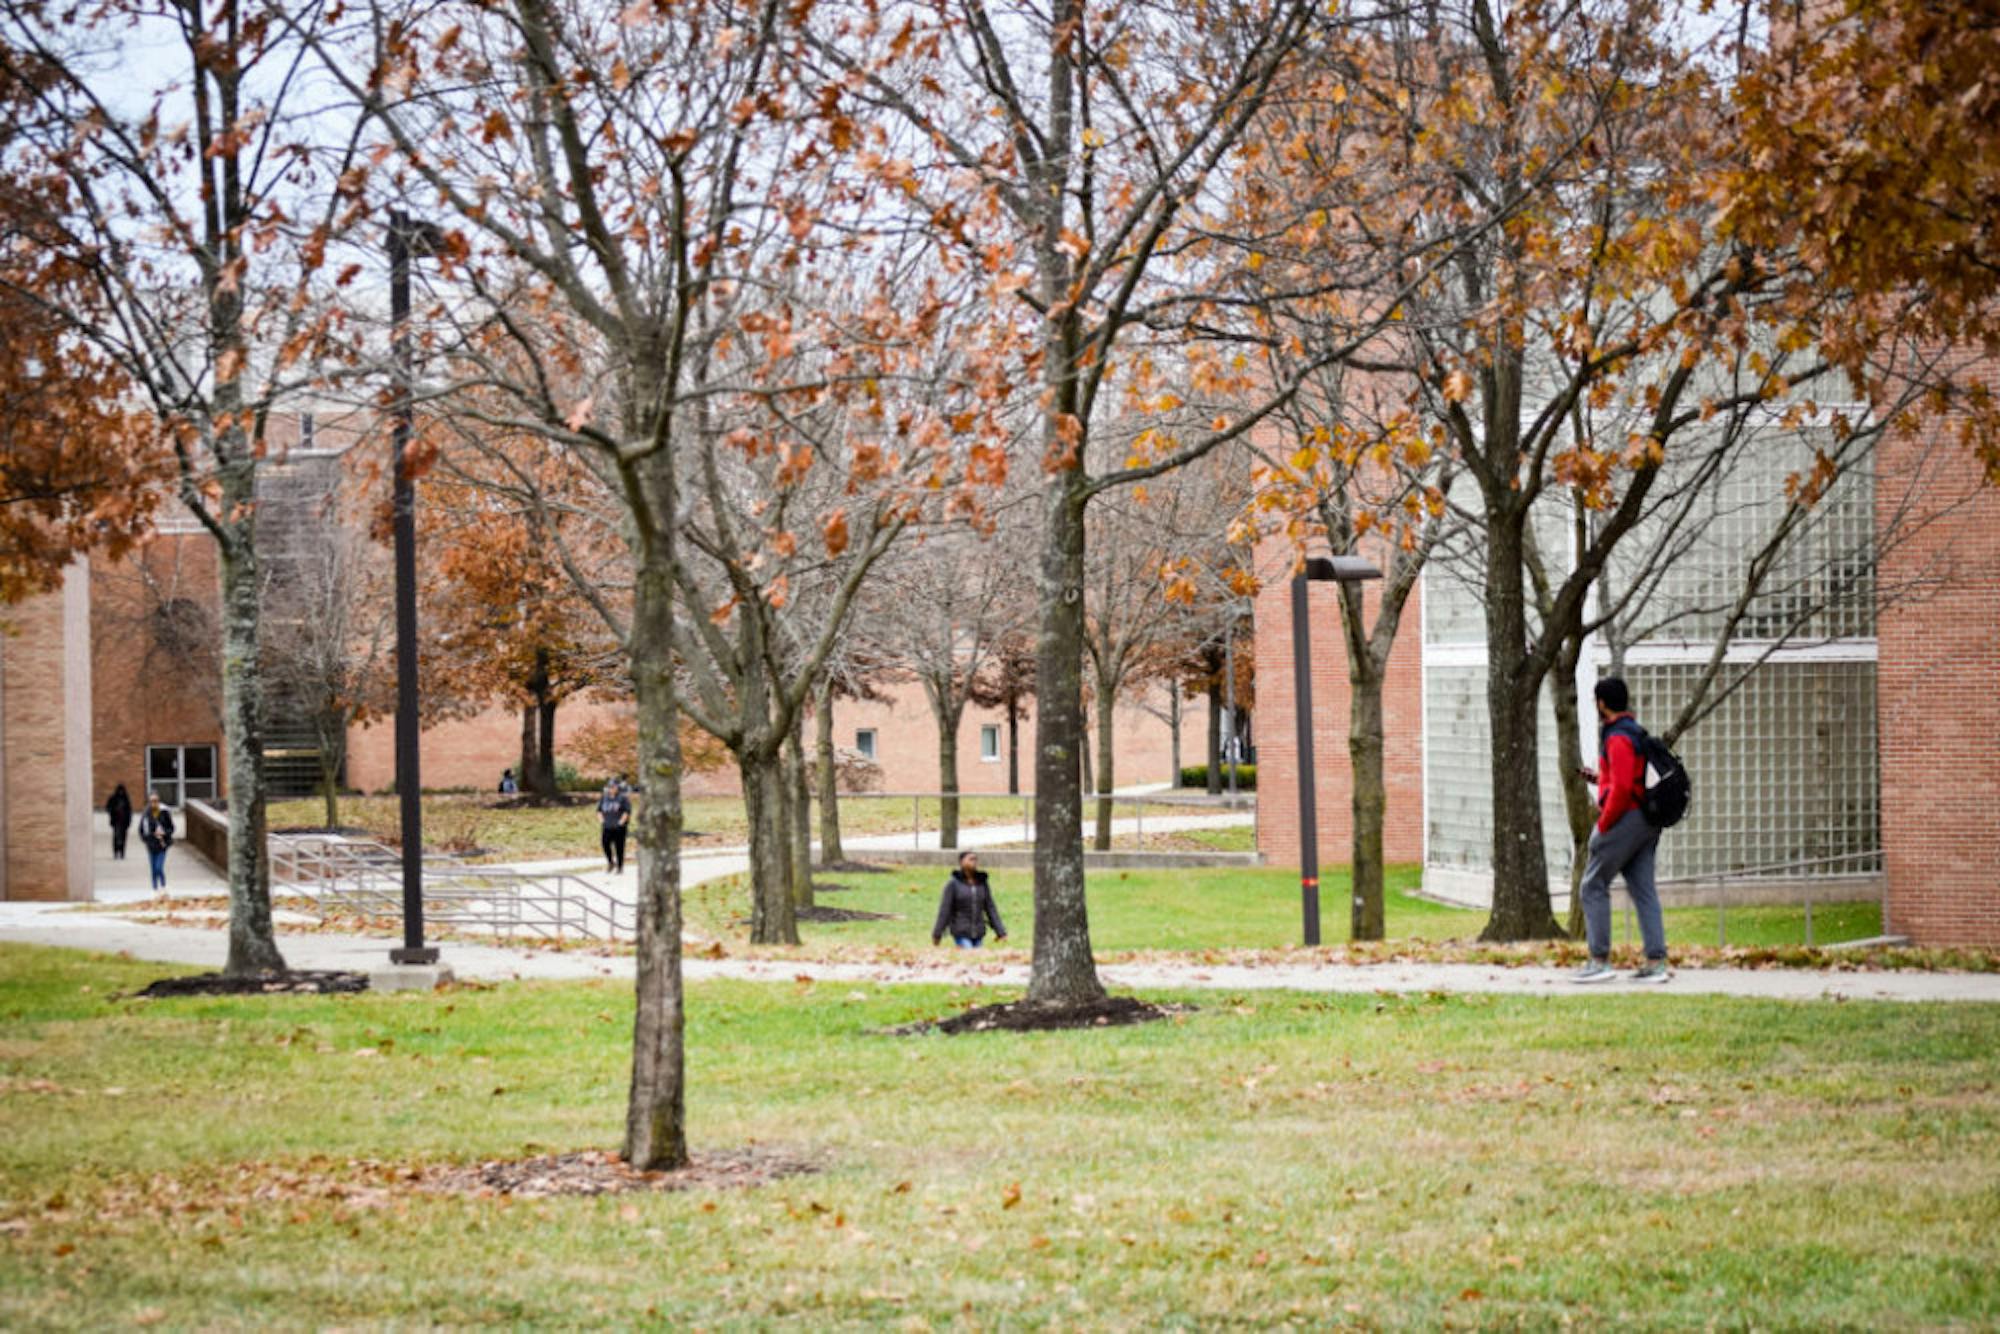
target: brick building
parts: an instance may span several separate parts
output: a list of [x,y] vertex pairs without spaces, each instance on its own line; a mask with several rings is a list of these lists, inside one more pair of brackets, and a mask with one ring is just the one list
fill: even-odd
[[91,652],[88,568],[81,561],[67,571],[61,589],[0,610],[0,899],[87,900],[92,894],[91,834]]
[[[1786,602],[1770,609],[1771,625],[1803,623],[1803,633],[1781,643],[1752,618],[1726,653],[1730,669],[1758,664],[1718,709],[1682,738],[1681,751],[1697,781],[1695,810],[1662,846],[1661,876],[1691,880],[1709,877],[1873,879],[1885,893],[1885,928],[1925,944],[2000,945],[2000,811],[1977,776],[1990,770],[2000,715],[1991,684],[2000,666],[2000,490],[1982,485],[1978,465],[1951,442],[1889,434],[1870,470],[1827,500]],[[1423,864],[1426,893],[1467,904],[1488,902],[1492,785],[1486,762],[1485,654],[1479,593],[1463,571],[1442,563],[1428,570],[1405,621],[1387,681],[1387,858]],[[1271,579],[1255,604],[1261,735],[1259,850],[1274,864],[1297,864],[1298,840],[1289,586]],[[1323,862],[1346,861],[1349,845],[1346,685],[1333,586],[1310,587],[1319,843]],[[1777,503],[1787,458],[1776,452],[1758,463],[1772,477],[1744,476],[1725,524],[1665,570],[1659,595],[1670,598],[1731,579],[1761,505]],[[1624,647],[1621,659],[1641,718],[1671,716],[1714,645],[1711,620],[1696,614],[1673,633]],[[1553,887],[1567,891],[1568,857],[1552,713],[1544,703],[1539,772],[1499,799],[1541,802]],[[1595,643],[1577,673],[1587,716],[1590,684],[1613,660]],[[1814,603],[1814,578],[1849,590]],[[1585,756],[1595,754],[1594,720],[1585,717]]]

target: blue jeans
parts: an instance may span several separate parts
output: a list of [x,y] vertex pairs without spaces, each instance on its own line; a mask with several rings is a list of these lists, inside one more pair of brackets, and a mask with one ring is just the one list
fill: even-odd
[[148,853],[151,875],[151,887],[155,889],[165,888],[166,884],[164,869],[167,849],[163,848],[158,850],[148,849]]
[[1599,961],[1609,957],[1611,946],[1611,881],[1622,873],[1640,925],[1645,957],[1650,960],[1665,960],[1667,953],[1662,914],[1655,882],[1655,865],[1659,831],[1647,823],[1641,810],[1629,810],[1609,831],[1593,832],[1588,844],[1588,862],[1580,888],[1590,955]]
[[978,949],[982,947],[983,938],[978,938],[954,935],[954,941],[958,948],[965,949]]

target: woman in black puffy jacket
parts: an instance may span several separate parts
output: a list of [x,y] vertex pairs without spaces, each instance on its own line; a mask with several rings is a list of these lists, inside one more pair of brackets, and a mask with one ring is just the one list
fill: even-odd
[[958,867],[944,885],[939,909],[932,936],[934,945],[939,944],[948,932],[959,948],[976,949],[982,946],[988,921],[993,926],[996,940],[1005,941],[1007,933],[991,893],[987,875],[978,869],[976,854],[968,851],[961,854]]

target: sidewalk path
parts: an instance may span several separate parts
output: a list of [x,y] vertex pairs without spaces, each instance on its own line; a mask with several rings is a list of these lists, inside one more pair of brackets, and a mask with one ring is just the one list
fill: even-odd
[[[636,854],[622,875],[601,872],[602,859],[596,856],[504,864],[496,868],[533,873],[570,873],[630,903],[636,899]],[[1254,826],[1254,811],[1214,814],[1113,820],[1113,838],[1140,833],[1151,834]],[[747,845],[687,851],[682,858],[683,888],[746,872],[749,866]],[[849,859],[865,855],[886,862],[894,862],[897,853],[916,849],[935,850],[941,845],[938,831],[926,830],[918,838],[909,833],[843,836],[842,846]],[[1033,833],[1014,823],[961,828],[958,844],[965,849],[1019,843]]]
[[[1324,993],[1476,993],[1562,997],[1621,995],[1708,995],[1803,1001],[1828,999],[2000,1003],[2000,974],[1703,969],[1678,971],[1667,986],[1639,987],[1622,983],[1576,987],[1559,968],[1444,964],[1286,964],[1258,967],[1149,962],[1100,966],[1106,985],[1123,990],[1195,989],[1237,993],[1283,990]],[[171,963],[217,967],[225,954],[224,930],[151,925],[97,912],[19,911],[41,905],[14,905],[0,915],[0,940],[88,949]],[[941,950],[933,962],[902,964],[831,963],[799,959],[686,959],[688,980],[721,978],[792,983],[801,977],[848,984],[1026,985],[1028,965],[1018,954],[972,961]],[[558,951],[448,941],[441,945],[445,962],[462,979],[497,981],[633,977],[633,958],[578,949]],[[280,929],[279,945],[292,968],[367,971],[385,966],[391,939],[327,934],[286,934]]]
[[[1797,1000],[1951,1001],[2000,1003],[2000,974],[1703,969],[1679,971],[1665,987],[1637,987],[1618,982],[1588,988],[1572,985],[1565,969],[1454,964],[1277,964],[1266,967],[1190,963],[1103,964],[1099,971],[1107,985],[1119,989],[1192,989],[1237,992],[1284,990],[1325,993],[1430,992],[1568,996],[1690,994]],[[0,902],[0,941],[62,946],[210,968],[219,967],[226,953],[226,932],[220,920],[212,926],[161,926],[64,903]],[[853,984],[1026,985],[1027,960],[1012,951],[972,960],[957,952],[941,951],[924,962],[905,964],[830,963],[799,959],[685,959],[686,977],[792,982],[801,977]],[[524,946],[453,941],[442,944],[445,961],[460,978],[475,980],[561,980],[633,977],[633,958],[584,948],[557,951]],[[297,969],[370,971],[385,966],[391,939],[321,933],[286,933],[288,914],[278,914],[279,944],[289,964]],[[144,855],[111,862],[108,830],[98,830],[98,903],[132,904],[149,898]],[[168,865],[173,896],[226,894],[226,886],[198,857],[178,849]],[[684,884],[696,884],[747,869],[743,849],[729,849],[686,858]],[[875,835],[845,840],[849,850],[889,855],[909,844],[909,835]],[[1148,821],[1153,828],[1214,828],[1249,822],[1244,814]],[[1007,842],[1019,832],[1012,825],[964,830],[965,841]],[[634,888],[634,871],[587,877],[614,893]],[[535,863],[532,869],[553,870],[578,863]]]

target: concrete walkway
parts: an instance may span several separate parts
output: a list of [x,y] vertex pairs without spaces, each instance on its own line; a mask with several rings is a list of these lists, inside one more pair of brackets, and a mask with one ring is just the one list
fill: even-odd
[[[1450,964],[1277,964],[1260,967],[1153,962],[1101,966],[1106,985],[1123,990],[1200,989],[1233,993],[1284,990],[1325,993],[1484,993],[1557,997],[1623,995],[1713,995],[1790,1000],[1872,1000],[2000,1003],[2000,974],[1711,969],[1681,970],[1667,986],[1639,987],[1620,981],[1586,988],[1570,984],[1563,969]],[[0,903],[0,941],[71,947],[193,966],[219,967],[227,949],[223,924],[162,926],[70,903]],[[975,960],[962,952],[942,950],[920,963],[876,964],[690,957],[684,964],[688,979],[726,978],[791,982],[801,977],[858,985],[939,984],[1020,987],[1027,981],[1027,959],[1014,951],[983,954]],[[452,941],[442,945],[445,961],[463,980],[631,979],[633,958],[587,947],[563,950]],[[370,971],[384,966],[391,939],[285,930],[302,921],[281,912],[277,920],[280,948],[293,968]],[[135,847],[126,862],[110,861],[108,831],[98,831],[98,906],[133,904],[150,899],[144,854]],[[171,897],[225,894],[226,886],[199,858],[177,848],[168,864]],[[688,884],[746,869],[741,852],[727,851],[688,859]],[[853,851],[893,853],[873,836],[848,842]],[[1186,828],[1218,827],[1214,821],[1242,822],[1242,816],[1192,817]],[[611,889],[633,887],[634,872],[619,877],[591,876]]]
[[[1104,965],[1100,971],[1107,985],[1122,990],[1194,989],[1238,993],[1283,990],[1323,993],[1485,993],[1550,997],[1702,995],[1791,1000],[1866,1000],[2000,1003],[2000,974],[1710,969],[1678,971],[1667,986],[1640,987],[1620,982],[1582,988],[1568,982],[1566,969],[1446,964],[1282,964],[1260,967],[1155,963]],[[171,927],[131,921],[110,913],[45,911],[0,913],[0,940],[94,950],[171,963],[218,967],[225,953],[225,934],[219,923],[211,927]],[[983,955],[976,963],[961,953],[939,950],[934,959],[908,964],[829,963],[802,959],[755,960],[687,958],[684,969],[689,980],[716,978],[792,982],[801,977],[848,984],[1026,985],[1027,961],[1017,952]],[[441,945],[445,962],[462,979],[497,981],[633,977],[633,958],[582,948],[556,951],[450,941]],[[368,971],[384,966],[392,940],[320,933],[287,935],[280,923],[279,945],[293,968]]]
[[[609,874],[601,870],[602,858],[595,856],[505,864],[504,868],[529,873],[570,873],[630,903],[636,899],[636,854],[629,857],[624,874]],[[1133,835],[1249,827],[1255,824],[1254,811],[1213,814],[1113,820],[1113,838]],[[746,872],[749,868],[747,845],[690,851],[682,857],[682,884],[688,887]],[[850,857],[893,862],[897,853],[915,849],[936,850],[942,845],[938,831],[928,830],[919,835],[907,833],[843,836],[842,849]],[[961,828],[958,842],[961,848],[984,848],[1019,842],[1033,833],[1014,823]]]

